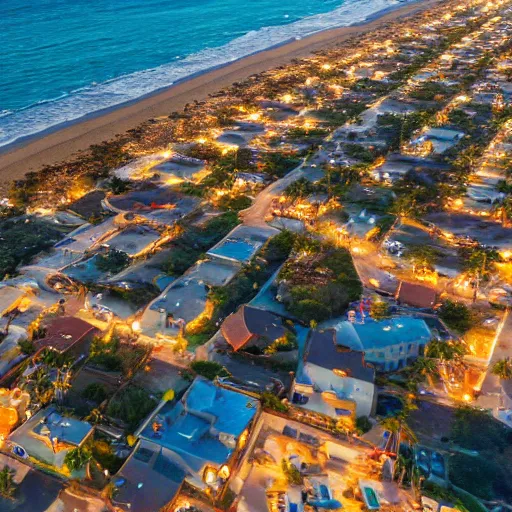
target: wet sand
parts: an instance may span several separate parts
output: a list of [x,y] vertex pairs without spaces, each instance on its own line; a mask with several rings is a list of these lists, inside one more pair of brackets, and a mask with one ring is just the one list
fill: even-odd
[[183,108],[185,104],[204,99],[210,94],[254,74],[288,63],[294,59],[308,56],[315,51],[335,46],[348,38],[377,28],[383,23],[395,21],[399,18],[406,17],[432,6],[441,0],[423,0],[378,14],[366,23],[324,31],[244,58],[225,66],[208,71],[136,101],[106,110],[77,120],[25,139],[0,149],[0,187],[4,188],[11,180],[20,179],[28,172],[37,170],[44,166],[67,160],[79,151],[87,149],[90,145],[100,143],[137,126],[148,119],[168,115]]

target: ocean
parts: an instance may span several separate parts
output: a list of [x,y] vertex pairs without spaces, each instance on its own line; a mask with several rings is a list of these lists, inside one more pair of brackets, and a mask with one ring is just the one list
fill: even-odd
[[104,109],[137,99],[192,75],[296,38],[300,38],[322,30],[361,22],[377,12],[398,4],[399,0],[123,0],[0,0],[0,146]]

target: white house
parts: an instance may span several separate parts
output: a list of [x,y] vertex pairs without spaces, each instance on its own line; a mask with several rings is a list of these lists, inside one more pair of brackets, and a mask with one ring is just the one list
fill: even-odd
[[322,331],[312,331],[309,337],[303,359],[299,364],[297,375],[292,390],[291,398],[293,403],[311,411],[325,415],[335,419],[354,419],[358,417],[371,415],[374,409],[375,393],[375,387],[374,383],[375,371],[373,367],[365,363],[363,352],[354,350],[336,343],[336,334],[334,329]]

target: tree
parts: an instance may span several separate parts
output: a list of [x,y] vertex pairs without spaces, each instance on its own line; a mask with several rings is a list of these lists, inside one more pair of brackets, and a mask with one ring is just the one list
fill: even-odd
[[130,181],[122,179],[114,175],[111,179],[107,186],[114,195],[122,194],[128,191],[131,187]]
[[125,252],[114,249],[110,249],[105,255],[98,255],[96,258],[96,266],[100,271],[113,273],[114,275],[122,270],[129,264],[130,258]]
[[90,412],[84,419],[84,420],[93,424],[98,424],[102,422],[105,418],[100,409],[96,408],[95,408],[90,411]]
[[104,385],[97,382],[93,382],[86,386],[82,393],[82,395],[86,400],[90,400],[98,404],[104,401],[108,397],[107,391]]
[[414,246],[407,250],[405,256],[413,265],[413,272],[417,272],[418,270],[427,269],[432,270],[438,258],[438,252],[433,248],[429,246]]
[[470,310],[464,303],[447,300],[441,305],[438,311],[439,317],[450,327],[461,333],[464,333],[470,329],[473,323],[473,318]]
[[412,445],[417,444],[418,440],[414,432],[406,422],[406,414],[399,414],[398,416],[384,418],[379,422],[382,428],[390,433],[386,446],[386,451],[394,453],[398,455],[401,441],[405,441]]
[[16,490],[16,484],[14,483],[14,479],[15,471],[8,466],[6,464],[0,472],[0,496],[8,499],[12,499]]
[[508,380],[512,379],[512,361],[510,357],[506,357],[506,358],[496,361],[492,367],[491,372],[492,374],[497,376],[503,380]]
[[437,360],[438,366],[440,373],[447,382],[450,379],[456,371],[462,379],[462,374],[466,367],[463,358],[467,351],[466,347],[462,342],[453,340],[447,341],[441,341],[433,338],[426,348],[426,356]]
[[301,178],[293,182],[284,190],[284,195],[289,198],[294,202],[300,199],[304,198],[313,193],[314,189],[314,185],[310,181],[305,178]]
[[378,320],[383,320],[391,317],[388,303],[380,300],[372,302],[370,309],[370,315],[373,319]]
[[53,399],[54,393],[54,389],[51,381],[45,369],[44,368],[40,368],[30,377],[31,389],[34,395],[36,401],[42,405],[46,405],[48,403]]
[[64,462],[68,468],[71,472],[76,471],[84,467],[91,458],[91,454],[89,450],[84,447],[78,447],[71,450],[66,454],[64,458]]

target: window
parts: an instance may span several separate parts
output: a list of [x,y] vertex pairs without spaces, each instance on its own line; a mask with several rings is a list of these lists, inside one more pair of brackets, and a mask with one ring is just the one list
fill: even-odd
[[353,413],[349,410],[341,408],[335,408],[335,413],[336,411],[337,416],[351,416],[352,414]]

